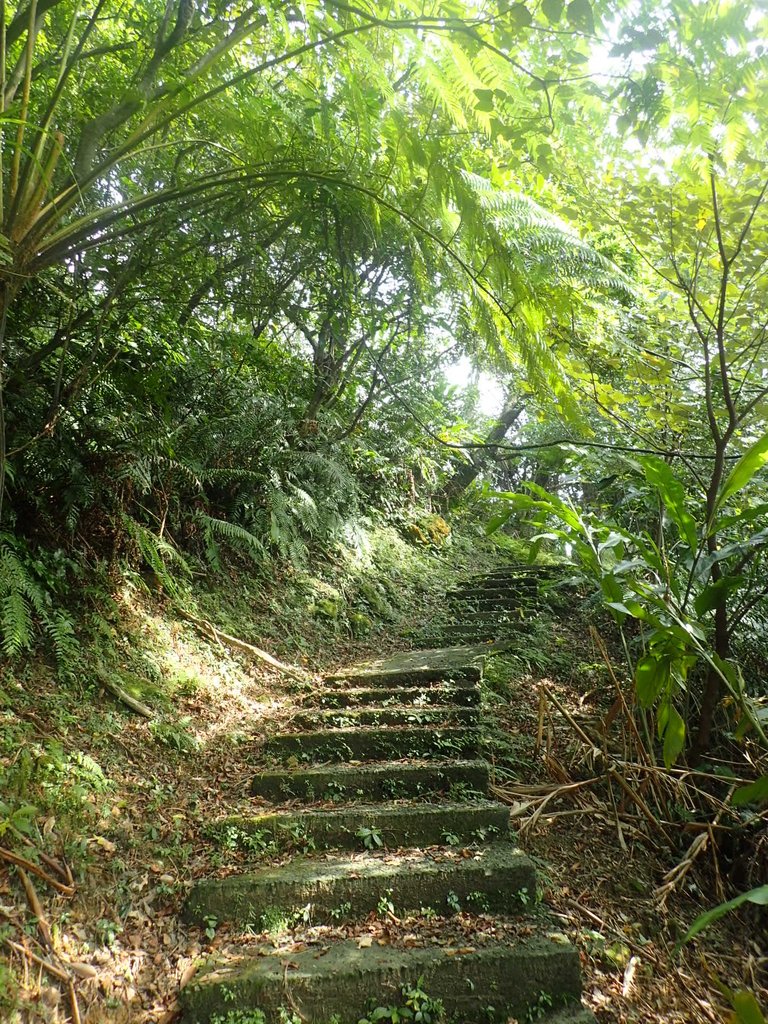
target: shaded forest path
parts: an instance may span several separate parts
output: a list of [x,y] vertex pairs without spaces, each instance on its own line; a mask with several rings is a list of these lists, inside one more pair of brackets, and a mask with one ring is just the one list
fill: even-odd
[[[580,1006],[580,958],[536,902],[536,865],[514,845],[507,806],[489,798],[489,765],[482,757],[482,666],[488,643],[417,651],[372,662],[326,677],[322,687],[308,694],[303,711],[292,720],[298,731],[271,736],[264,751],[269,767],[254,778],[252,793],[275,806],[267,812],[218,823],[236,837],[294,853],[271,868],[196,883],[185,906],[187,920],[205,925],[227,922],[237,929],[261,932],[271,923],[351,924],[385,918],[389,927],[376,938],[352,930],[310,942],[287,955],[269,942],[248,943],[213,958],[181,993],[184,1019],[191,1024],[309,1021],[315,1024],[354,1024],[376,1007],[401,1007],[410,999],[411,1019],[433,1021],[423,997],[405,989],[417,989],[443,1001],[448,1018],[461,1024],[541,1020],[556,1024],[585,1024],[595,1018]],[[535,577],[528,571],[473,580],[453,597],[459,606],[445,632],[468,637],[479,621],[486,633],[494,614],[514,611],[514,602],[535,588]],[[401,1020],[381,1011],[372,1019]]]

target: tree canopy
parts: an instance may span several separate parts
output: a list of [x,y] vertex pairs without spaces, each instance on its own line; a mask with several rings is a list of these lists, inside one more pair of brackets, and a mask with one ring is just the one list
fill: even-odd
[[[649,703],[660,701],[663,732],[694,662],[710,658],[696,742],[705,747],[724,685],[745,701],[732,644],[763,607],[764,493],[759,471],[766,458],[765,274],[768,174],[765,156],[766,12],[738,3],[531,2],[229,3],[32,0],[1,6],[2,190],[0,197],[0,525],[4,532],[3,641],[8,654],[31,647],[37,623],[60,650],[69,643],[70,619],[45,593],[66,590],[69,559],[142,558],[172,593],[198,557],[217,572],[226,551],[302,560],[313,543],[326,543],[365,504],[398,515],[413,501],[456,502],[483,484],[515,492],[527,481],[558,494],[529,496],[543,529],[575,502],[584,514],[566,529],[605,532],[595,555],[585,555],[616,615],[644,618],[660,645],[649,663]],[[448,386],[444,370],[462,360],[501,381],[507,401],[498,421],[477,411],[470,390]],[[47,565],[31,573],[28,561],[39,548]]]

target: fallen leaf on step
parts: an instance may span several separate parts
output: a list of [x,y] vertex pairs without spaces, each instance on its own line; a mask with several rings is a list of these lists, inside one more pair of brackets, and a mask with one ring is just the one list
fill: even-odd
[[107,853],[114,853],[116,849],[116,845],[102,836],[94,836],[91,841],[95,843]]
[[358,948],[362,949],[365,948],[371,948],[373,940],[371,936],[362,936],[358,941]]
[[192,979],[198,968],[198,961],[193,961],[187,965],[181,976],[179,984],[179,990],[184,989]]
[[83,963],[71,962],[69,966],[72,972],[78,977],[84,979],[94,978],[99,974],[98,969],[92,965]]

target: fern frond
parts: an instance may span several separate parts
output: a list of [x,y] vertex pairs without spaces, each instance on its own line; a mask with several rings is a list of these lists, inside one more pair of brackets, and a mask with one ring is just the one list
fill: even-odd
[[2,635],[2,649],[8,657],[15,657],[24,650],[29,650],[32,645],[33,626],[30,606],[19,589],[13,589],[3,597],[0,607],[0,631]]
[[266,556],[265,547],[258,537],[243,527],[230,521],[212,517],[199,511],[194,518],[200,523],[206,535],[207,540],[213,539],[217,536],[232,544],[245,549],[255,558],[262,558]]
[[71,671],[71,665],[77,661],[79,650],[72,620],[68,615],[61,610],[57,610],[46,619],[46,631],[50,637],[57,662],[60,666],[64,667],[67,674]]
[[178,583],[169,570],[166,562],[172,562],[187,576],[191,576],[191,570],[187,562],[175,547],[153,533],[133,518],[121,512],[120,521],[127,534],[133,539],[143,559],[154,572],[166,591],[173,596],[178,596],[179,590]]

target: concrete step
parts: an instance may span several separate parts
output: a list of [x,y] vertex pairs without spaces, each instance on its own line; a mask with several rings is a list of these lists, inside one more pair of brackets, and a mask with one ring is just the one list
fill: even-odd
[[341,729],[278,735],[269,739],[264,748],[265,755],[283,762],[294,759],[299,762],[309,763],[346,762],[352,760],[370,761],[428,757],[451,758],[475,758],[480,748],[479,730],[465,727],[453,728],[388,728]]
[[397,686],[410,686],[452,682],[475,682],[480,680],[482,651],[464,647],[450,647],[416,651],[355,666],[338,673],[326,676],[326,685],[348,687]]
[[417,707],[378,707],[374,706],[361,709],[349,708],[318,710],[296,713],[291,722],[291,726],[313,730],[321,729],[354,728],[365,726],[419,726],[427,728],[434,726],[454,726],[461,725],[475,727],[479,725],[480,711],[479,707],[469,708],[459,708],[447,706]]
[[440,705],[475,706],[480,704],[481,696],[480,691],[476,683],[457,685],[435,683],[427,686],[415,687],[400,687],[389,697],[380,687],[366,688],[335,689],[330,691],[321,691],[309,695],[304,701],[304,707],[340,708],[373,705],[398,705],[407,706]]
[[510,611],[502,609],[469,609],[453,614],[451,623],[446,629],[452,628],[454,624],[464,625],[509,623],[516,624],[520,622],[520,615],[518,611]]
[[536,890],[536,874],[533,862],[509,843],[487,845],[472,857],[443,854],[437,857],[422,853],[376,856],[355,854],[321,861],[316,858],[299,859],[281,867],[250,874],[197,882],[185,903],[184,916],[188,922],[200,924],[209,916],[259,931],[265,929],[264,912],[295,922],[304,913],[312,924],[359,921],[376,911],[382,899],[390,899],[397,917],[429,907],[443,917],[460,911],[513,914],[521,912]]
[[474,581],[498,578],[526,578],[545,579],[565,575],[572,571],[569,565],[556,565],[540,563],[531,564],[525,563],[518,563],[513,565],[488,570],[484,572],[471,575],[468,580]]
[[275,802],[280,802],[292,799],[317,800],[365,799],[378,801],[413,797],[435,793],[450,793],[457,788],[472,796],[487,795],[489,770],[487,762],[457,760],[452,762],[394,763],[309,769],[295,772],[277,771],[263,772],[254,778],[251,790],[253,794]]
[[266,1024],[279,1024],[285,1006],[300,1011],[301,1019],[312,1024],[325,1024],[333,1017],[343,1024],[355,1024],[372,1006],[401,1005],[403,984],[413,985],[421,978],[424,990],[443,1000],[449,1018],[467,1024],[487,1024],[489,1006],[494,1007],[494,1020],[536,1019],[544,995],[555,1006],[567,1000],[578,1001],[580,994],[579,955],[575,948],[540,935],[513,944],[499,943],[471,951],[440,947],[404,949],[395,946],[359,948],[355,940],[341,940],[322,950],[310,949],[287,956],[265,946],[257,956],[252,948],[245,947],[240,955],[231,952],[229,963],[218,959],[202,969],[180,993],[183,1024],[210,1024],[216,1016],[225,1021],[228,1013],[258,1009],[264,1013]]
[[445,639],[449,637],[474,643],[480,643],[496,639],[503,633],[512,629],[512,625],[508,623],[473,623],[461,622],[444,627],[445,631],[443,635]]
[[456,597],[447,602],[447,607],[451,614],[455,615],[459,612],[468,612],[499,611],[519,614],[521,603],[518,597],[506,596],[474,597]]
[[230,816],[214,824],[211,830],[247,847],[246,838],[250,836],[265,842],[272,840],[278,850],[299,845],[314,849],[390,849],[439,845],[461,845],[505,839],[509,832],[509,807],[496,801],[476,800],[461,802],[367,805],[322,809],[280,810],[261,814]]
[[539,1019],[539,1024],[597,1024],[597,1020],[594,1014],[589,1010],[579,1004],[574,1003],[550,1013]]
[[461,587],[447,593],[446,597],[449,602],[456,600],[497,599],[515,599],[528,601],[537,594],[536,585],[531,582],[522,583],[516,582],[507,584],[492,582],[483,584]]

